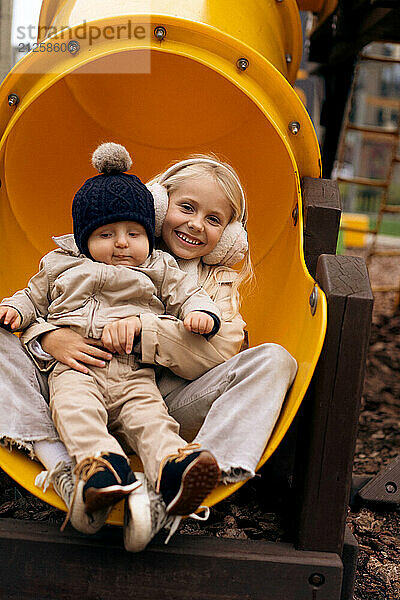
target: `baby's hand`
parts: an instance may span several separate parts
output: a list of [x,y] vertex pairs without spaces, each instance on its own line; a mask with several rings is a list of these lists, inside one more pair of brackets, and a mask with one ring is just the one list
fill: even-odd
[[111,352],[115,352],[121,355],[130,354],[132,351],[135,340],[141,333],[141,320],[136,316],[132,316],[112,322],[104,327],[102,335],[101,342],[105,348]]
[[185,318],[183,322],[186,329],[191,332],[196,333],[203,334],[207,334],[211,332],[214,326],[214,322],[213,318],[209,315],[203,312],[199,311],[191,311]]
[[0,306],[0,322],[4,323],[4,325],[9,325],[12,330],[16,329],[20,326],[21,322],[21,317],[17,310],[9,306]]

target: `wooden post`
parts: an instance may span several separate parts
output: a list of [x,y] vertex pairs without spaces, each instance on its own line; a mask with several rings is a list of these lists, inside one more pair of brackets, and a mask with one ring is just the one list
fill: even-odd
[[323,349],[306,400],[303,405],[296,473],[296,486],[299,493],[299,518],[296,544],[299,549],[332,552],[342,554],[346,512],[350,492],[352,468],[358,424],[359,407],[363,384],[371,321],[373,301],[368,275],[364,260],[358,257],[322,255],[318,261],[316,279],[326,294],[328,303],[328,326]]
[[318,257],[322,254],[336,254],[336,248],[340,222],[341,208],[340,196],[338,186],[336,181],[321,179],[316,179],[306,176],[303,180],[304,232],[304,252],[306,264],[311,275],[315,277],[317,263]]

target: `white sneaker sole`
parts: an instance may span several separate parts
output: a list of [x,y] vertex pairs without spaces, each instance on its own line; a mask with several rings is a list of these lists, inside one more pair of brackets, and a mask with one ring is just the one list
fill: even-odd
[[130,552],[139,552],[145,549],[152,538],[152,529],[150,501],[147,491],[147,484],[143,473],[135,473],[137,479],[142,485],[130,493],[128,497],[125,501],[124,528],[124,545],[126,550]]

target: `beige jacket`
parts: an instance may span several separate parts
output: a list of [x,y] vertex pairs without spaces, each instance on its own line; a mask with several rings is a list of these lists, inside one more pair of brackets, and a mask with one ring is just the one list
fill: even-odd
[[[187,384],[187,380],[194,380],[238,353],[243,342],[245,323],[239,313],[230,317],[231,307],[230,299],[232,285],[236,277],[235,271],[228,269],[218,273],[218,279],[220,283],[217,297],[213,298],[222,313],[222,320],[219,332],[208,341],[200,336],[195,338],[185,329],[181,321],[164,316],[159,317],[148,314],[139,315],[142,323],[141,344],[141,360],[146,363],[167,367],[158,379],[158,386],[163,396]],[[198,275],[199,284],[207,288],[207,280],[213,268],[200,262]]]
[[[163,366],[169,369],[163,369],[159,384],[160,390],[164,397],[170,392],[186,384],[188,380],[194,380],[209,370],[227,360],[239,352],[244,338],[244,331],[245,323],[238,312],[234,317],[230,316],[230,302],[232,285],[236,277],[235,271],[228,269],[218,272],[219,288],[217,297],[212,298],[220,309],[222,319],[220,330],[208,341],[201,336],[192,334],[186,330],[180,320],[166,315],[157,315],[149,313],[139,315],[142,323],[142,328],[140,349],[142,363]],[[57,326],[39,319],[25,331],[21,337],[22,342],[39,368],[45,371],[52,367],[53,363],[41,361],[30,352],[30,342],[38,338],[43,334],[57,328]],[[207,282],[214,268],[200,262],[198,269],[198,284],[207,288]]]
[[169,254],[160,250],[154,250],[142,265],[138,267],[117,266],[96,262],[79,253],[72,235],[54,238],[59,248],[49,253],[41,260],[39,272],[31,278],[26,288],[3,300],[1,304],[11,306],[21,314],[22,320],[20,329],[25,329],[39,317],[45,318],[50,325],[72,327],[84,336],[99,339],[106,324],[125,317],[144,314],[162,315],[166,313],[176,318],[184,319],[187,314],[194,310],[203,310],[214,314],[220,319],[220,311],[207,294],[186,274],[179,268],[174,258]]

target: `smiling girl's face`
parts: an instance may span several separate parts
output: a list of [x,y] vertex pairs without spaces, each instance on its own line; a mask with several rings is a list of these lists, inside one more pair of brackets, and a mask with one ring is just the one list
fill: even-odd
[[162,228],[162,238],[169,249],[175,256],[187,260],[204,256],[210,253],[216,246],[226,226],[230,222],[232,215],[232,210],[229,200],[215,180],[207,174],[192,178],[180,183],[178,187],[170,192],[168,210]]

